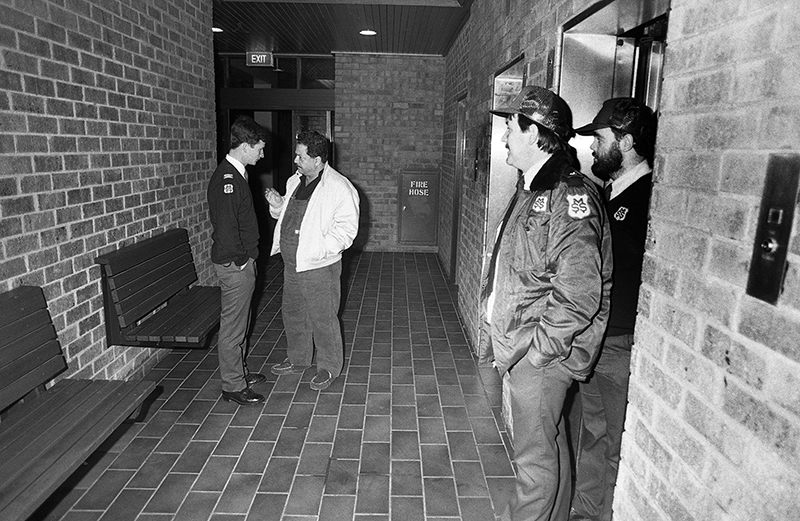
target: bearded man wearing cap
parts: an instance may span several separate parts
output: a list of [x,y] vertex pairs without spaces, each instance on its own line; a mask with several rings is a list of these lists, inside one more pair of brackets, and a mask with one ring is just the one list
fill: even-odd
[[528,86],[506,107],[491,112],[506,119],[507,130],[502,138],[508,151],[507,163],[518,169],[522,178],[496,233],[495,245],[484,273],[481,304],[482,328],[478,351],[481,362],[491,362],[502,377],[510,412],[509,423],[516,474],[515,493],[502,514],[503,520],[558,521],[567,520],[570,499],[571,469],[563,410],[566,394],[573,380],[585,380],[593,366],[607,321],[612,269],[610,226],[595,184],[575,169],[574,151],[567,143],[573,135],[571,113],[565,101],[544,87]]
[[620,446],[626,409],[630,362],[644,254],[652,179],[651,166],[653,156],[656,122],[653,112],[644,104],[632,98],[615,98],[606,101],[592,123],[575,130],[578,134],[595,137],[591,146],[594,159],[592,171],[600,180],[607,181],[605,203],[610,222],[613,245],[614,270],[609,321],[600,356],[590,378],[579,385],[580,425],[576,454],[576,473],[575,490],[569,521],[610,521],[612,517],[612,503],[620,456]]

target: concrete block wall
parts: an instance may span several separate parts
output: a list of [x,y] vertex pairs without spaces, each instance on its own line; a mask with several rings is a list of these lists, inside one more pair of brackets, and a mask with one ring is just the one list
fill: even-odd
[[24,284],[43,286],[69,366],[68,376],[120,380],[140,374],[168,351],[106,345],[99,266],[93,263],[97,255],[175,227],[188,228],[201,283],[213,283],[209,258],[210,237],[205,200],[205,181],[216,164],[211,20],[212,0],[38,0],[34,1],[8,0],[0,5],[0,243],[0,292]]
[[775,306],[748,296],[745,292],[767,165],[770,154],[800,154],[800,94],[798,70],[800,16],[794,1],[728,2],[672,0],[670,14],[649,239],[632,368],[630,399],[616,505],[618,520],[780,520],[797,518],[800,507],[800,344],[800,280],[797,275],[800,254],[796,221],[789,246],[788,271],[782,295]]
[[404,246],[398,242],[398,188],[401,171],[439,171],[442,158],[442,132],[444,88],[444,59],[440,57],[382,55],[336,54],[335,138],[338,169],[356,185],[362,196],[362,221],[358,239],[365,249],[385,251],[435,251],[437,247]]

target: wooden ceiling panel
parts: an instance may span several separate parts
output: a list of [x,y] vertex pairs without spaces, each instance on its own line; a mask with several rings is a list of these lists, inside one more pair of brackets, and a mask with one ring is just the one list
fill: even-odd
[[[243,54],[249,51],[269,51],[278,54],[384,53],[391,54],[445,55],[469,14],[470,0],[436,0],[364,1],[352,0],[348,2],[337,0],[280,2],[273,0],[238,2],[227,0],[214,0],[213,26],[221,28],[224,32],[215,34],[215,52],[225,54]],[[361,36],[358,31],[370,28],[378,33],[374,36]]]

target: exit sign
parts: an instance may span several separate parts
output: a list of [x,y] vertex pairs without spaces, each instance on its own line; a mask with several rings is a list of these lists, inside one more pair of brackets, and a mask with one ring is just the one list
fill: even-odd
[[254,67],[273,67],[273,54],[270,52],[246,52],[246,65]]

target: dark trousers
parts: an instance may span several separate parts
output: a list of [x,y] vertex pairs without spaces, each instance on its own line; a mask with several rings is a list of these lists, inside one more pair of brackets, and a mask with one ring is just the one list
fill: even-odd
[[513,444],[516,475],[516,493],[501,516],[504,521],[565,521],[568,514],[571,478],[569,450],[565,422],[562,415],[566,394],[572,382],[571,377],[555,363],[543,368],[536,368],[523,358],[509,371],[507,380],[513,427]]
[[287,353],[290,362],[297,366],[310,366],[316,346],[316,363],[317,371],[324,369],[329,371],[334,378],[341,374],[344,359],[342,334],[338,316],[341,294],[341,280],[342,264],[341,260],[331,265],[299,273],[288,267],[284,271],[284,282],[282,304],[282,315],[288,342]]
[[625,417],[633,335],[607,337],[604,342],[599,360],[590,379],[579,384],[579,392],[581,412],[579,435],[576,453],[576,478],[570,520],[610,521],[612,517],[612,504],[620,457],[620,447]]
[[249,326],[252,297],[255,285],[255,262],[250,258],[242,270],[232,262],[226,265],[213,264],[219,280],[221,288],[221,317],[218,341],[218,353],[222,391],[237,392],[247,387],[244,377],[248,372],[246,364],[247,348],[247,331]]

